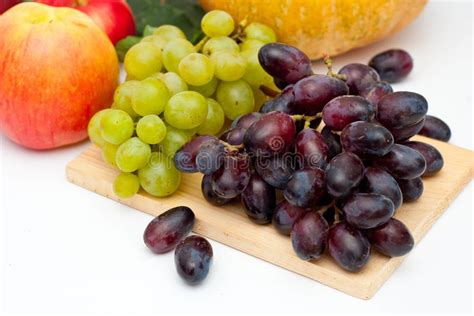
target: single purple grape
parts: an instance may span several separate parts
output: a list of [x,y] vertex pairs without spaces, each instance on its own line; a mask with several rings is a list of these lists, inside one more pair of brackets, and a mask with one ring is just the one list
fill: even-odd
[[392,218],[385,224],[376,228],[368,230],[366,234],[373,247],[379,252],[390,257],[395,257],[402,256],[410,252],[414,246],[414,240],[408,228],[399,220]]
[[310,211],[301,216],[294,222],[291,233],[291,240],[293,248],[298,257],[304,260],[320,259],[326,247],[329,226],[325,219],[321,215],[319,212],[314,211]]
[[334,157],[329,163],[326,168],[326,189],[331,196],[335,198],[341,198],[350,194],[358,185],[362,178],[364,170],[364,166],[359,157],[352,153],[348,152],[344,152]]
[[446,142],[448,142],[451,137],[451,131],[449,127],[445,122],[438,118],[430,115],[426,115],[425,122],[423,126],[418,134],[421,135]]
[[389,83],[384,81],[380,81],[372,84],[359,93],[359,95],[363,97],[368,101],[375,106],[376,106],[381,99],[386,95],[393,92],[393,89]]
[[419,152],[424,158],[426,162],[426,169],[422,176],[428,176],[433,175],[440,171],[443,168],[444,162],[443,158],[440,152],[433,146],[426,143],[421,142],[417,141],[411,141],[403,143],[404,146],[407,146]]
[[196,161],[196,157],[200,148],[202,144],[210,140],[214,140],[218,139],[214,136],[204,135],[206,136],[199,136],[193,139],[187,143],[179,150],[178,150],[174,156],[174,163],[177,169],[182,172],[187,173],[193,173],[198,172]]
[[345,216],[345,220],[351,225],[360,229],[370,229],[381,225],[387,222],[394,214],[394,204],[390,199],[383,195],[372,193],[356,193],[344,202],[343,211]]
[[213,255],[213,251],[209,242],[202,237],[194,235],[186,238],[177,245],[174,256],[175,264],[178,274],[187,282],[191,284],[195,284],[204,280],[208,275]]
[[231,199],[223,198],[217,195],[212,188],[212,175],[206,175],[202,178],[201,187],[202,194],[206,200],[207,201],[212,204],[216,206],[220,206],[228,203],[233,200]]
[[389,129],[401,129],[412,125],[422,120],[426,115],[428,108],[427,100],[421,95],[413,92],[399,91],[387,95],[380,100],[377,105],[377,120],[383,125]]
[[419,177],[415,177],[417,178],[407,179],[397,179],[397,181],[402,192],[404,202],[412,202],[418,200],[421,196],[424,190],[423,180]]
[[347,95],[334,98],[325,105],[322,111],[322,117],[325,124],[329,128],[334,131],[340,131],[349,124],[356,121],[373,121],[375,117],[375,108],[369,101],[359,96]]
[[340,69],[339,74],[345,75],[347,78],[346,83],[350,90],[350,94],[357,95],[376,82],[380,81],[380,77],[376,70],[366,65],[358,63],[352,63],[347,65]]
[[413,68],[413,60],[411,56],[405,51],[400,49],[391,49],[380,53],[375,56],[369,61],[368,65],[376,70],[380,76],[381,80],[383,80],[392,83],[397,82],[401,80],[406,77],[410,73]]
[[254,222],[258,224],[266,224],[271,222],[273,210],[274,210],[276,202],[276,196],[275,189],[267,183],[256,173],[254,173],[251,178],[247,186],[241,195],[241,202],[248,217]]
[[272,222],[277,231],[285,235],[290,235],[293,224],[297,218],[306,212],[310,211],[310,208],[303,208],[295,206],[291,204],[288,201],[284,200],[277,204],[273,212],[273,218]]

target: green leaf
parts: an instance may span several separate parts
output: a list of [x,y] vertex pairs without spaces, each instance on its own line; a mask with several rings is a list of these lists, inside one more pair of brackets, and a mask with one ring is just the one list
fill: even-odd
[[125,38],[116,43],[116,44],[115,48],[120,61],[123,62],[125,55],[130,48],[134,45],[138,43],[143,38],[136,36],[129,36]]

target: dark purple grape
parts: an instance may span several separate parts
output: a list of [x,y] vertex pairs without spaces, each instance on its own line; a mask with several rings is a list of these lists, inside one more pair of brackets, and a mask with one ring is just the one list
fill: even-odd
[[451,137],[451,131],[449,127],[445,122],[438,118],[430,115],[426,115],[424,124],[422,128],[418,134],[431,138],[443,141],[448,142]]
[[392,257],[402,256],[411,251],[414,246],[414,240],[408,228],[399,220],[392,218],[385,224],[376,228],[367,231],[367,236],[373,247],[379,252],[387,256]]
[[364,176],[360,184],[359,188],[361,192],[366,193],[375,193],[383,195],[390,199],[393,202],[395,210],[399,208],[403,201],[402,193],[400,188],[396,180],[387,172],[379,168],[369,167],[365,169]]
[[272,156],[278,154],[282,154],[288,151],[293,142],[295,136],[296,130],[294,119],[290,115],[280,112],[272,112],[264,115],[249,128],[246,133],[244,139],[244,144],[247,150],[248,151],[256,156]]
[[372,162],[374,166],[384,169],[398,179],[410,179],[418,177],[422,175],[426,168],[426,162],[422,155],[415,150],[403,145],[398,144],[394,144],[389,153],[382,157],[375,158]]
[[285,189],[289,179],[294,172],[295,168],[293,158],[288,155],[281,155],[283,156],[265,157],[258,157],[255,162],[255,168],[259,175],[263,178],[265,182],[278,189]]
[[393,92],[393,89],[389,83],[384,81],[380,81],[372,84],[359,93],[359,95],[363,97],[367,100],[373,105],[377,105],[380,100],[386,95]]
[[254,222],[258,224],[266,224],[271,222],[273,210],[274,210],[276,202],[276,196],[275,189],[267,183],[255,172],[251,177],[251,178],[246,188],[241,195],[241,202],[248,217]]
[[290,178],[284,193],[285,199],[293,205],[305,208],[311,207],[319,203],[325,195],[325,172],[318,168],[304,168],[295,172]]
[[177,245],[174,256],[175,264],[178,274],[187,282],[192,284],[199,283],[207,277],[210,267],[212,261],[213,253],[212,247],[208,241],[202,237],[194,235],[186,238]]
[[229,199],[223,198],[217,195],[212,188],[212,175],[205,175],[202,179],[201,186],[201,190],[204,197],[208,202],[214,205],[219,206],[223,205],[231,201],[233,199]]
[[402,192],[404,202],[410,202],[415,201],[420,198],[424,190],[424,187],[423,182],[421,178],[417,177],[417,178],[402,180],[404,179],[397,179],[397,181]]
[[345,219],[350,225],[360,229],[370,229],[381,225],[387,222],[393,215],[395,210],[393,202],[390,199],[383,195],[372,193],[356,193],[345,201],[343,208]]
[[397,129],[391,128],[390,131],[394,137],[395,142],[402,142],[407,140],[415,135],[419,133],[419,132],[422,128],[424,124],[425,118],[422,119],[422,120],[412,125],[399,129]]
[[313,129],[309,128],[306,128],[299,132],[295,140],[295,151],[298,157],[301,161],[303,165],[309,167],[313,167],[324,168],[327,162],[327,157],[329,149],[323,138],[320,133]]
[[204,135],[206,136],[199,136],[193,139],[187,143],[179,150],[178,150],[174,156],[174,163],[177,169],[182,172],[187,173],[193,173],[198,172],[196,161],[196,157],[198,153],[200,146],[204,143],[210,140],[214,140],[217,138],[214,136]]
[[293,85],[289,85],[279,94],[273,99],[266,101],[260,109],[260,113],[269,113],[275,111],[284,112],[282,113],[292,114],[294,111],[294,100]]
[[224,161],[225,151],[225,147],[218,139],[213,139],[203,143],[200,148],[196,157],[196,164],[198,171],[206,175],[210,175],[216,171],[220,168]]
[[212,188],[218,196],[228,199],[234,198],[241,194],[248,184],[250,179],[250,164],[249,157],[245,154],[239,154],[235,155],[229,155],[225,156],[223,165],[218,170],[212,174]]
[[328,234],[328,247],[329,253],[339,266],[351,272],[356,272],[366,265],[370,257],[370,251],[371,249],[370,244],[366,237],[357,229],[344,222],[340,222],[331,227]]
[[407,146],[419,152],[424,158],[426,162],[426,169],[422,176],[429,176],[437,173],[443,168],[444,162],[443,158],[440,152],[433,146],[426,143],[421,142],[417,141],[411,141],[402,144]]
[[325,126],[321,131],[321,135],[328,146],[328,159],[331,159],[338,154],[342,152],[342,147],[340,141],[340,136],[337,134],[332,132],[329,128]]
[[179,241],[191,232],[194,224],[195,216],[193,212],[189,207],[183,206],[179,206],[168,210],[155,218],[150,222],[146,228],[143,236],[146,246],[155,253],[159,254],[167,252],[175,248]]
[[294,223],[291,233],[291,240],[294,251],[300,259],[305,260],[319,259],[325,250],[327,243],[327,238],[329,226],[325,219],[321,216],[320,212],[312,211],[306,213],[298,218]]
[[260,48],[258,55],[259,61],[263,69],[273,77],[275,77],[287,83],[295,83],[303,78],[313,74],[311,62],[307,55],[295,47],[289,45],[278,43],[270,43]]
[[364,170],[364,166],[359,157],[352,153],[348,152],[343,152],[332,159],[326,167],[326,188],[328,193],[335,198],[341,198],[346,196],[351,193],[351,191],[357,187],[362,178]]
[[360,96],[347,95],[343,96],[337,97],[327,103],[322,110],[322,117],[325,124],[329,128],[334,131],[340,131],[349,124],[356,121],[372,121],[375,117],[375,107],[369,102]]
[[397,92],[391,93],[381,99],[377,105],[377,118],[380,123],[389,129],[401,129],[412,125],[422,120],[426,115],[428,108],[428,104],[425,98],[421,95],[413,92],[401,91]]
[[275,228],[282,234],[286,235],[290,235],[293,224],[297,218],[306,212],[312,210],[308,208],[302,208],[295,206],[291,204],[288,201],[284,200],[277,204],[273,212],[273,218],[272,222]]
[[345,82],[339,79],[325,75],[313,75],[303,79],[296,83],[293,88],[294,100],[294,114],[315,115],[320,112],[321,112],[325,104],[336,97],[348,94],[349,90]]
[[357,95],[364,90],[374,83],[380,81],[380,78],[376,70],[366,65],[358,63],[352,63],[347,65],[340,69],[339,74],[345,75],[347,78],[346,83],[350,90],[350,94]]
[[235,127],[237,128],[232,128],[224,132],[219,138],[224,141],[232,145],[238,146],[239,145],[243,144],[243,141],[246,131],[247,130],[239,127]]
[[397,82],[406,77],[411,71],[413,67],[413,60],[411,56],[405,51],[400,49],[391,49],[380,53],[375,56],[369,61],[368,65],[373,68],[377,71],[381,79],[391,83]]
[[361,157],[378,157],[386,155],[389,152],[393,145],[394,141],[393,137],[389,130],[382,126],[374,123],[368,122],[360,121],[351,123],[344,128],[341,134],[341,143],[344,150],[345,151],[353,152]]
[[274,82],[275,86],[282,90],[288,86],[289,85],[288,83],[281,80],[277,78],[274,78]]
[[323,214],[324,219],[326,220],[329,225],[332,225],[335,221],[336,211],[335,207],[333,207],[331,206],[326,209]]
[[231,127],[232,128],[241,127],[239,128],[247,129],[255,122],[261,118],[262,114],[258,112],[252,112],[250,113],[241,115],[232,122]]

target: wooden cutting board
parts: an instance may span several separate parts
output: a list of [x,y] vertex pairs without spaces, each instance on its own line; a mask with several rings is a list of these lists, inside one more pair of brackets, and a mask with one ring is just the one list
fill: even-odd
[[[263,226],[252,223],[246,216],[238,202],[222,207],[215,207],[206,202],[201,194],[200,185],[202,176],[198,174],[184,174],[179,191],[167,198],[155,198],[143,191],[132,198],[123,200],[116,197],[112,190],[112,183],[118,171],[103,162],[99,149],[93,145],[67,165],[66,170],[68,180],[87,189],[149,214],[156,216],[170,208],[181,205],[189,206],[196,213],[196,222],[194,232],[317,281],[358,298],[370,299],[402,262],[404,257],[387,258],[374,251],[368,264],[359,273],[349,273],[338,267],[327,254],[314,263],[300,260],[293,251],[289,237],[281,235],[270,225]],[[472,151],[441,142],[422,137],[414,138],[435,145],[444,156],[445,164],[443,170],[435,176],[424,179],[425,190],[423,195],[418,201],[404,204],[397,212],[395,217],[404,222],[410,229],[417,244],[454,199],[473,177],[474,169],[474,155]],[[420,272],[424,269],[420,266]]]

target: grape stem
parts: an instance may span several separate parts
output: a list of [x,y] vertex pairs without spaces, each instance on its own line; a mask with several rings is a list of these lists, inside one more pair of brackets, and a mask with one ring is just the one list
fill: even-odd
[[290,116],[296,121],[303,120],[305,121],[304,128],[309,128],[312,121],[313,121],[322,116],[321,113],[319,113],[313,116],[298,115],[300,114]]
[[211,37],[206,36],[198,42],[195,46],[196,51],[201,52],[204,46],[210,38]]
[[244,148],[244,146],[243,144],[237,145],[233,145],[226,142],[222,140],[219,141],[224,145],[226,149],[233,152],[238,151],[243,148]]
[[327,75],[331,77],[332,77],[345,81],[347,80],[347,76],[342,74],[338,74],[334,72],[333,72],[332,68],[333,64],[331,57],[330,58],[329,54],[325,53],[323,59],[324,62],[328,70]]
[[244,36],[244,30],[248,23],[248,16],[246,16],[238,25],[236,32],[231,36],[231,38],[239,42],[241,42],[245,39]]
[[259,88],[264,94],[268,96],[273,98],[277,96],[279,93],[278,91],[274,90],[271,88],[265,85],[261,85]]

